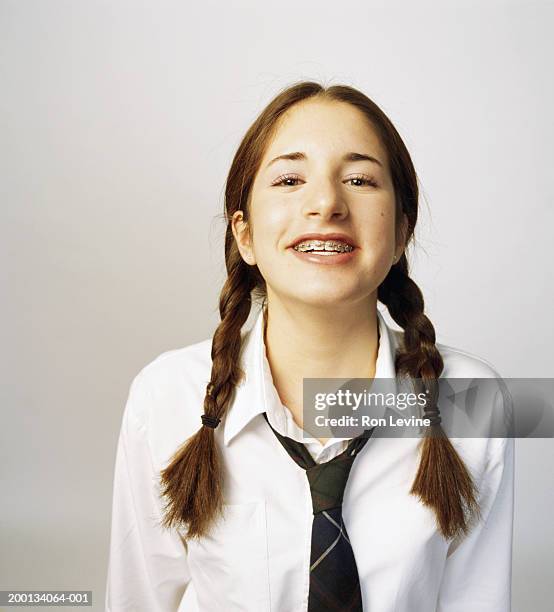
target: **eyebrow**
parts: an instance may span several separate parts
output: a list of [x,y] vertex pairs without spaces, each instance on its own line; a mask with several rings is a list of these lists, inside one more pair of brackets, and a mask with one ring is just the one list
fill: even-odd
[[[382,167],[383,165],[381,161],[374,157],[367,154],[354,152],[349,152],[342,157],[342,161],[348,162],[363,161],[369,161],[377,164]],[[307,160],[307,155],[302,152],[292,152],[277,156],[267,164],[266,168],[278,160],[299,160],[303,161]]]

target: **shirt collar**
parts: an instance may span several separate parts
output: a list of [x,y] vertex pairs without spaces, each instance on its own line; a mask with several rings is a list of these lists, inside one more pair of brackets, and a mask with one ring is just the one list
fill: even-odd
[[[267,359],[264,338],[264,309],[268,306],[262,306],[257,313],[251,329],[247,331],[243,339],[243,346],[241,352],[240,365],[246,375],[236,388],[235,397],[226,414],[224,426],[224,444],[226,445],[258,415],[268,412],[282,431],[286,429],[286,417],[272,379],[269,363]],[[380,337],[376,365],[375,378],[396,378],[394,363],[397,344],[397,339],[394,331],[387,324],[378,308],[377,313]]]

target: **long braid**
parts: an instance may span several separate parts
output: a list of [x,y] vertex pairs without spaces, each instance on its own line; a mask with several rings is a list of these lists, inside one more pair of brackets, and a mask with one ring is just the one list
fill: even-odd
[[440,425],[440,413],[438,405],[438,380],[443,370],[443,360],[436,346],[435,330],[431,322],[424,313],[424,299],[420,289],[410,276],[406,256],[402,255],[398,263],[393,266],[378,290],[378,297],[387,307],[392,318],[404,331],[404,348],[397,353],[395,364],[397,374],[405,374],[414,379],[421,379],[428,392],[428,402],[424,415],[430,418],[431,423],[426,429],[421,444],[420,462],[410,493],[416,495],[426,505],[435,511],[438,525],[443,535],[448,538],[468,532],[471,519],[479,514],[475,484],[467,468]]
[[[210,524],[221,512],[223,503],[221,462],[214,438],[214,428],[201,426],[199,430],[184,442],[174,455],[169,465],[161,472],[162,494],[167,500],[164,510],[163,526],[167,528],[178,525],[187,526],[186,538],[199,537],[206,532]],[[243,373],[238,365],[241,346],[241,329],[248,318],[251,307],[251,292],[254,282],[248,267],[237,252],[227,259],[228,275],[220,295],[219,306],[221,321],[214,334],[211,351],[212,363],[211,377],[204,400],[204,414],[221,421],[229,405],[233,391]]]

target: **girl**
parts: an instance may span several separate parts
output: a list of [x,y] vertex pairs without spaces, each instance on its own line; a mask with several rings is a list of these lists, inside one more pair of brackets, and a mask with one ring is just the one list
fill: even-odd
[[[300,82],[280,92],[250,126],[233,160],[227,180],[225,258],[228,276],[220,296],[221,321],[212,338],[164,353],[141,370],[132,383],[123,419],[116,460],[106,610],[172,611],[193,608],[180,605],[188,585],[192,583],[201,612],[322,612],[330,610],[385,612],[509,612],[513,497],[513,440],[496,438],[449,439],[441,428],[437,401],[438,377],[498,378],[496,370],[483,359],[435,341],[435,329],[425,313],[422,293],[410,276],[405,250],[413,236],[418,214],[418,181],[409,153],[394,126],[376,104],[352,87]],[[302,404],[303,378],[349,378],[394,379],[402,374],[422,381],[430,394],[424,438],[380,438],[371,430],[350,439],[310,437],[304,428]],[[377,305],[380,301],[403,332],[388,327]],[[476,407],[491,410],[487,400]],[[253,326],[244,326],[252,312]]]

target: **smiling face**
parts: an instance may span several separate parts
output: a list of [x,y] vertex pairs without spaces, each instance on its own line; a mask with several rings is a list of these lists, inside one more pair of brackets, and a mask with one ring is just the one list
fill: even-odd
[[[340,300],[342,305],[369,297],[386,277],[395,257],[400,256],[404,245],[395,241],[395,195],[389,170],[387,155],[376,133],[363,113],[350,104],[342,102],[306,100],[293,106],[280,119],[273,138],[267,148],[249,194],[249,223],[243,223],[241,211],[234,212],[232,223],[233,232],[242,257],[250,265],[256,265],[266,282],[269,301],[274,293],[282,300],[294,300],[317,305],[331,305]],[[341,233],[347,236],[356,247],[350,256],[337,257],[320,255],[300,256],[290,246],[298,237],[308,233]],[[274,159],[284,155],[294,158]]]

